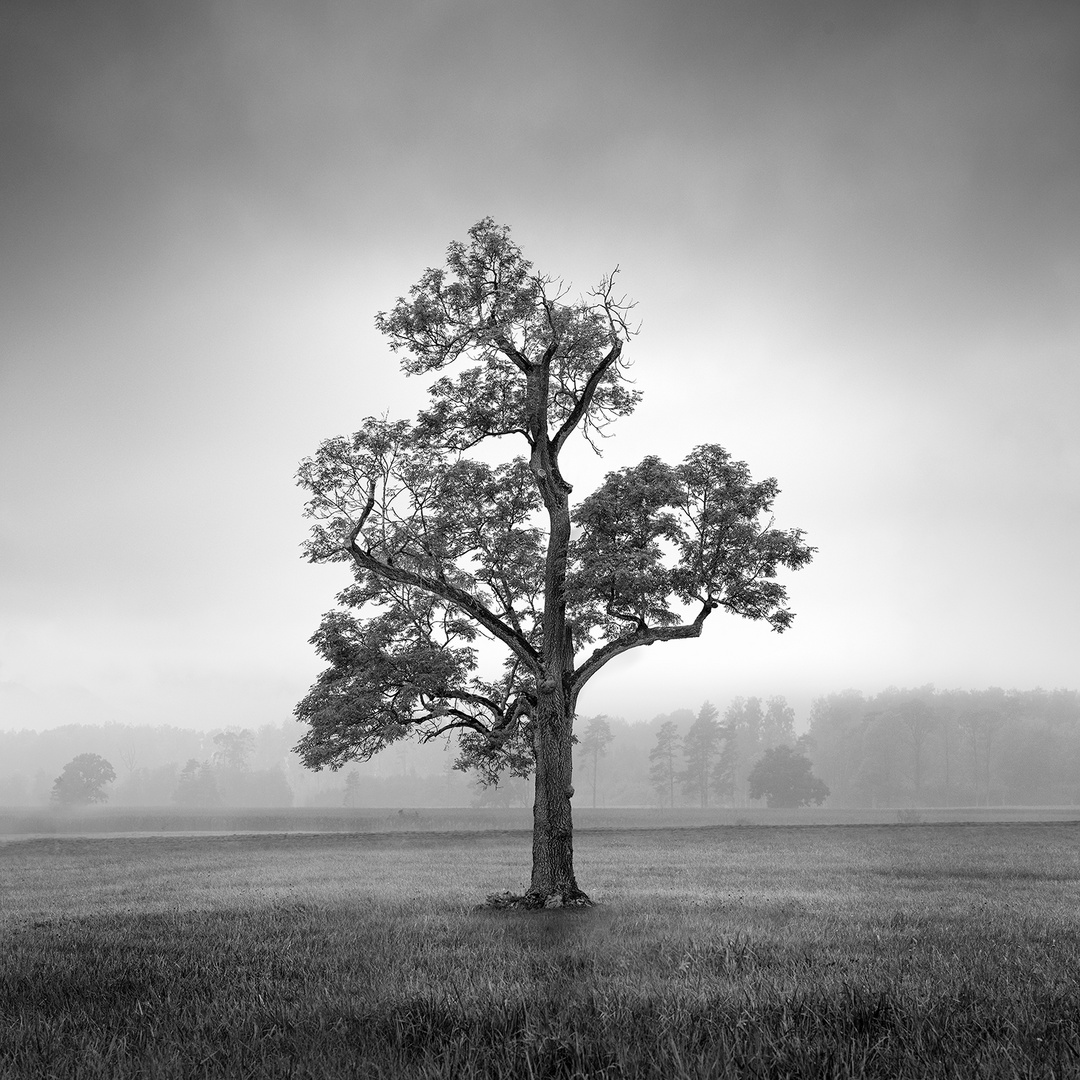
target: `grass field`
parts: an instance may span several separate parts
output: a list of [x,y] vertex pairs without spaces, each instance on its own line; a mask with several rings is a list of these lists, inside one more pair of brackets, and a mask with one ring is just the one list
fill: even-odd
[[[99,805],[82,808],[0,808],[0,838],[52,835],[117,835],[156,833],[217,832],[240,833],[273,832],[501,831],[530,829],[532,808],[309,808],[265,808],[259,809],[158,807],[138,808]],[[1080,806],[1020,807],[855,808],[807,807],[788,810],[754,806],[747,808],[602,808],[574,807],[575,831],[701,827],[716,826],[931,823],[1080,821]]]
[[585,829],[576,836],[579,879],[599,905],[587,911],[526,913],[475,909],[487,892],[524,890],[529,854],[528,832],[405,832],[37,839],[0,843],[0,1077],[665,1077],[1080,1077],[1080,823]]

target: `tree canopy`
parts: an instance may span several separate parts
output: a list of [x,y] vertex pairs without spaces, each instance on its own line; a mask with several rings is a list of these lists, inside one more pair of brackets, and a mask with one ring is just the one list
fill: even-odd
[[[427,740],[456,731],[462,747],[458,763],[494,781],[501,773],[536,774],[533,893],[569,880],[572,721],[581,689],[608,662],[632,648],[699,636],[706,619],[718,608],[786,630],[793,619],[777,571],[803,567],[813,555],[800,530],[774,528],[771,516],[777,481],[753,481],[747,466],[716,444],[699,444],[675,467],[653,457],[608,473],[598,489],[570,508],[571,485],[561,473],[560,452],[575,433],[596,448],[614,421],[631,413],[640,395],[628,382],[623,350],[633,334],[630,302],[616,294],[614,271],[577,299],[556,279],[536,273],[506,229],[486,217],[448,248],[444,267],[431,269],[376,322],[407,375],[429,377],[429,402],[413,422],[368,416],[354,434],[329,439],[301,464],[298,476],[313,524],[306,551],[312,562],[349,562],[354,576],[311,640],[327,666],[296,711],[309,728],[298,749],[314,769],[364,759],[411,733]],[[473,454],[481,444],[512,441],[522,450],[494,464]],[[555,839],[562,845],[559,869],[537,876],[536,861]],[[493,669],[483,664],[482,641],[501,645],[504,661]]]
[[769,749],[755,765],[749,776],[749,792],[752,799],[766,798],[767,807],[793,808],[808,805],[812,802],[820,805],[829,795],[829,788],[812,773],[812,764],[805,754],[787,745],[781,745]]
[[107,801],[108,795],[103,789],[117,778],[112,765],[98,754],[84,753],[78,755],[64,766],[61,774],[55,779],[51,793],[52,800],[67,805],[82,805]]

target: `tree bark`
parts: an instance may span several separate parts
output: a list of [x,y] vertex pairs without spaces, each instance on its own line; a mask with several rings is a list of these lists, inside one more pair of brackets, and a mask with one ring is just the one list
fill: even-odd
[[533,720],[535,765],[532,880],[525,901],[527,907],[554,907],[590,904],[589,898],[578,888],[573,868],[572,785],[572,729],[578,691],[573,688],[574,655],[571,631],[566,618],[566,576],[571,526],[569,508],[570,485],[559,475],[557,451],[546,435],[548,376],[545,363],[530,373],[527,407],[533,438],[531,468],[550,519],[545,566],[543,632],[541,651],[542,673],[537,686],[537,698]]
[[526,898],[529,906],[559,907],[568,904],[586,904],[589,898],[578,888],[573,865],[573,834],[571,800],[573,793],[571,740],[573,718],[560,688],[540,694],[534,727],[535,779],[531,884]]

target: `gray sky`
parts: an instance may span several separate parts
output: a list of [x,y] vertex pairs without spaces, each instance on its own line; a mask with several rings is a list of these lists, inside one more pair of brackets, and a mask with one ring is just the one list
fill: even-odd
[[0,19],[0,728],[111,720],[207,726],[282,722],[319,670],[307,639],[343,581],[343,567],[311,567],[300,560],[302,495],[292,481],[298,459],[370,414],[412,415],[424,388],[400,375],[372,321],[482,215],[507,223],[537,268],[587,288],[617,262],[643,324],[629,354],[645,402],[608,443],[601,463],[576,454],[565,471],[583,496],[603,473],[654,452],[676,462],[698,442],[720,442],[761,476],[778,476],[777,524],[802,526],[821,551],[812,566],[788,579],[797,620],[785,636],[718,613],[699,642],[659,645],[614,662],[582,697],[581,709],[636,718],[738,694],[787,694],[803,722],[812,696],[847,687],[1077,687],[1080,494],[1080,5],[1050,2],[614,0],[431,0],[65,3],[60,0],[7,0]]

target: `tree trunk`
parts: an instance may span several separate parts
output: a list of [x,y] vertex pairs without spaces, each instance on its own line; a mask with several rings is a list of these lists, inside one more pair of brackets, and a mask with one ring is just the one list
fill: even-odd
[[588,905],[588,896],[578,888],[573,866],[572,788],[572,715],[559,690],[540,693],[535,724],[534,744],[535,756],[535,777],[532,880],[526,900],[529,907],[557,907],[565,905]]
[[575,667],[571,630],[566,619],[566,577],[571,528],[569,497],[572,488],[560,475],[557,458],[558,450],[547,435],[550,349],[543,363],[533,366],[528,375],[526,410],[533,448],[529,464],[549,517],[548,543],[545,561],[542,655],[542,672],[538,684],[533,718],[535,766],[532,881],[524,903],[528,907],[588,906],[589,898],[577,887],[573,866],[572,819],[572,728],[577,696],[570,691],[569,678]]

